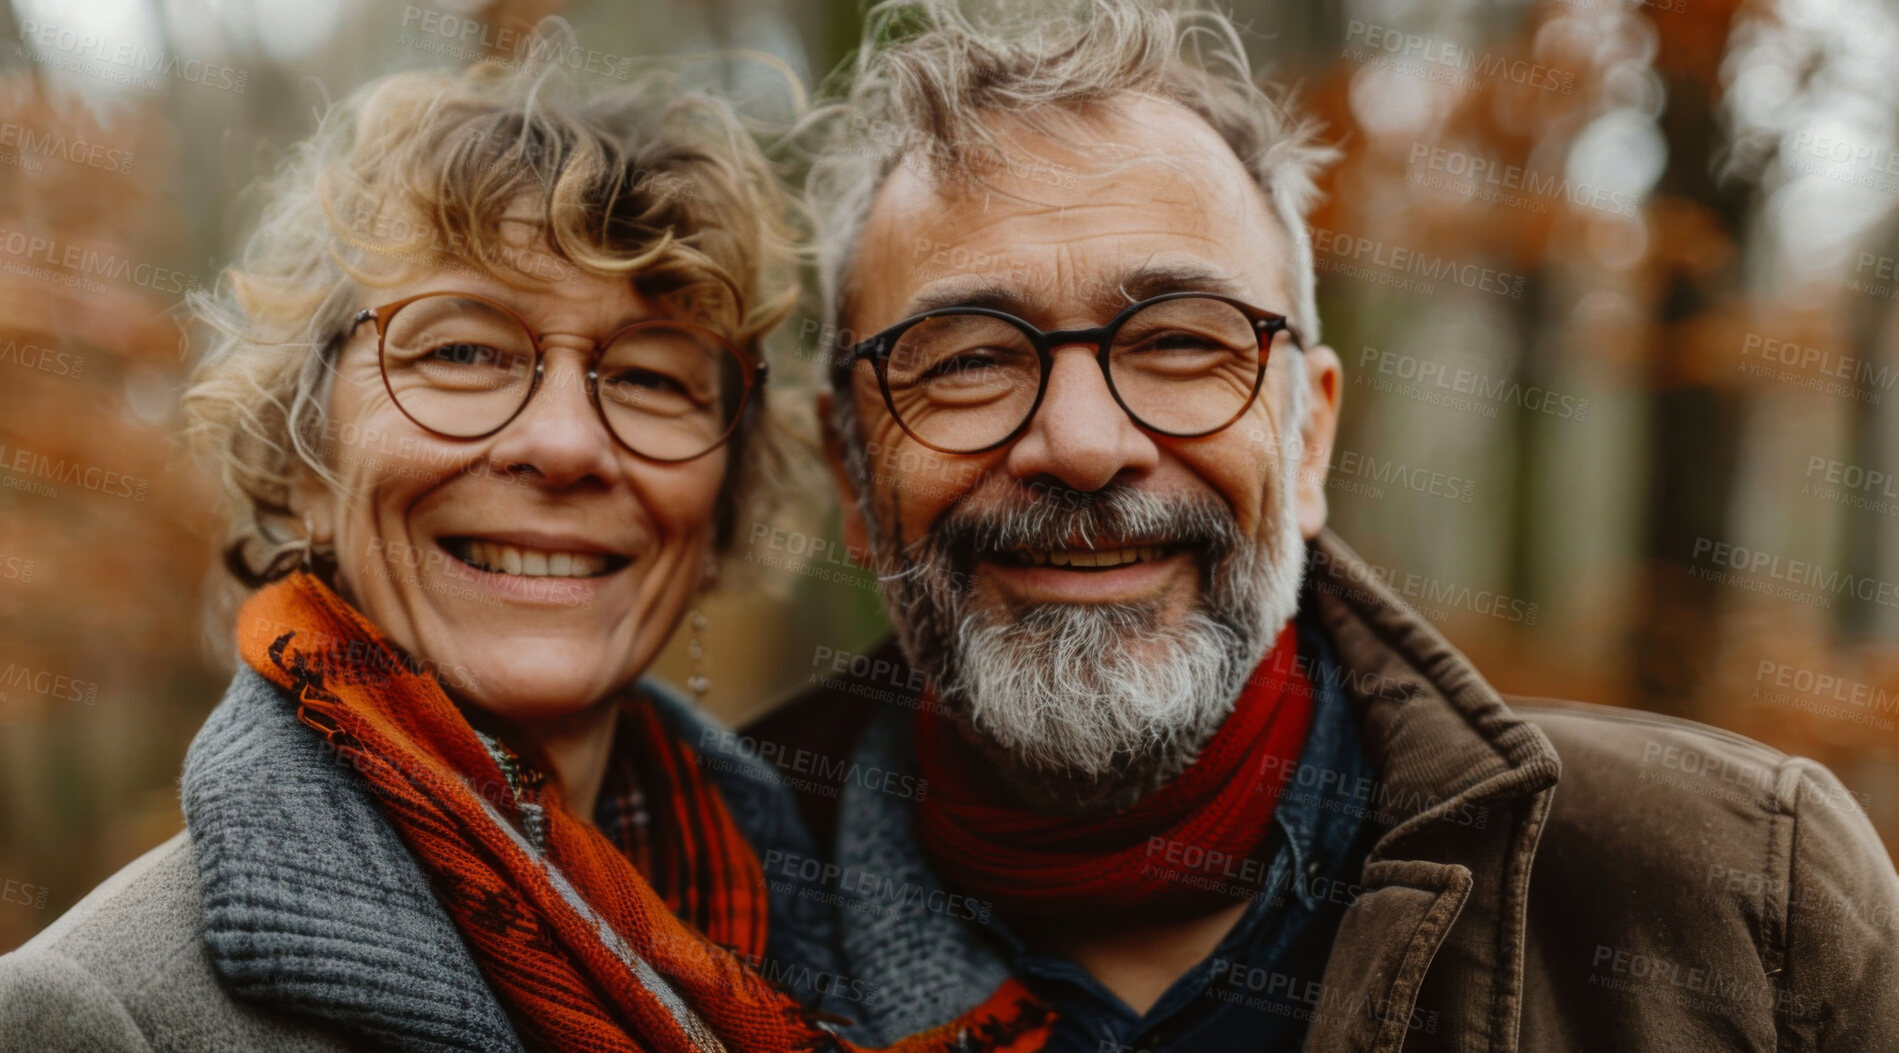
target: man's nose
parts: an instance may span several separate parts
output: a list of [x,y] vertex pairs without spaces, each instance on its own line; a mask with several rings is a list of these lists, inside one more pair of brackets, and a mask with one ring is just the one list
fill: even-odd
[[1029,426],[1010,448],[1005,464],[1008,471],[1021,480],[1047,476],[1070,488],[1088,493],[1100,489],[1124,472],[1150,470],[1158,463],[1159,449],[1153,439],[1139,428],[1116,400],[1089,346],[1076,345],[1055,350],[1044,398]]

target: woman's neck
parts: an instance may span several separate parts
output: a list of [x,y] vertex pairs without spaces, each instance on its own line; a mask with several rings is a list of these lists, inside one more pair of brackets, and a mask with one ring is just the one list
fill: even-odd
[[556,782],[567,811],[591,823],[611,756],[619,710],[616,698],[610,697],[595,706],[552,722],[514,725],[511,737],[518,752],[531,751],[541,757],[550,768],[548,775]]

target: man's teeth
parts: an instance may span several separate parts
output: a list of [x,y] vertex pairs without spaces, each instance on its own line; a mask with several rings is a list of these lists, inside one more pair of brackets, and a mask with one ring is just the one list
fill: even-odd
[[489,572],[532,577],[592,577],[605,573],[610,565],[609,556],[591,553],[545,551],[474,539],[463,539],[453,547],[458,558]]
[[1112,549],[1018,550],[1018,554],[1032,564],[1040,566],[1097,568],[1119,566],[1160,559],[1167,553],[1163,546],[1134,546]]

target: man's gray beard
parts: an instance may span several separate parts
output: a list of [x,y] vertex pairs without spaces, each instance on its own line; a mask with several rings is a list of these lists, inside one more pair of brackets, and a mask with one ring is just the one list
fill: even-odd
[[[1186,768],[1227,718],[1244,685],[1297,607],[1306,554],[1293,507],[1295,476],[1290,473],[1270,509],[1267,541],[1243,536],[1225,505],[1210,497],[1189,500],[1119,486],[1063,500],[1011,500],[998,514],[952,513],[901,555],[901,570],[881,580],[909,661],[932,677],[938,696],[1014,791],[1032,806],[1070,811],[1125,808]],[[1000,606],[967,610],[970,553],[1031,544],[1054,549],[1073,536],[1103,540],[1162,537],[1192,540],[1203,557],[1200,605],[1174,620],[1156,606],[1126,604],[1046,604],[1019,614]]]

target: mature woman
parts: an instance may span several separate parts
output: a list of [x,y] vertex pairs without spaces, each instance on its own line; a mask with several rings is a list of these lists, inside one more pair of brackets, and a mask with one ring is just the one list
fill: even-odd
[[[235,620],[239,672],[190,749],[181,786],[187,831],[126,868],[0,966],[0,1047],[27,1049],[844,1049],[750,963],[823,963],[821,910],[768,891],[758,857],[776,848],[809,852],[770,773],[733,756],[702,766],[693,748],[717,740],[692,705],[639,678],[705,586],[752,498],[766,429],[760,338],[791,305],[782,201],[764,162],[723,105],[648,82],[571,104],[551,76],[481,70],[461,78],[406,73],[372,84],[334,112],[268,191],[258,232],[202,312],[217,333],[186,399],[194,429],[236,501],[230,568],[251,592]],[[977,1029],[1009,1039],[1023,1031],[991,1013]],[[1033,1006],[1002,999],[999,1015],[1033,1023]]]

